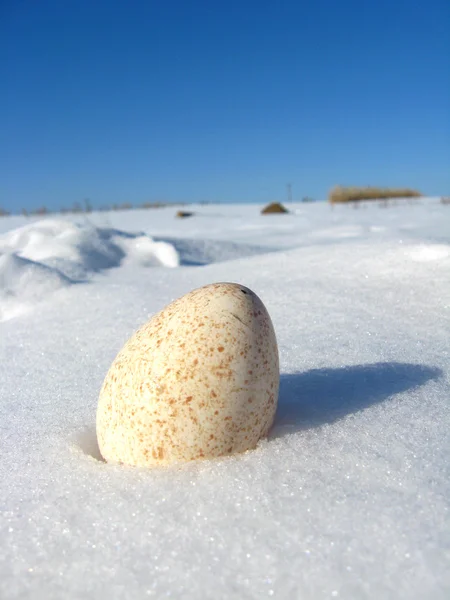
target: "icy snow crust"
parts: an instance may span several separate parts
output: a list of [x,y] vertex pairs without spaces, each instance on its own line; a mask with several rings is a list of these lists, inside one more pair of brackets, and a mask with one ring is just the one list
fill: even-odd
[[[259,216],[259,206],[196,206],[197,217],[176,221],[173,209],[91,215],[89,222],[0,218],[0,304],[7,317],[0,325],[0,598],[9,599],[246,598],[446,599],[450,596],[449,441],[450,409],[450,209],[431,198],[416,205],[359,208],[297,205],[291,215]],[[212,281],[236,281],[251,287],[263,300],[273,320],[280,348],[281,384],[278,416],[271,436],[254,451],[235,457],[154,470],[112,466],[100,461],[94,430],[96,404],[100,387],[113,358],[134,330],[174,298]]]

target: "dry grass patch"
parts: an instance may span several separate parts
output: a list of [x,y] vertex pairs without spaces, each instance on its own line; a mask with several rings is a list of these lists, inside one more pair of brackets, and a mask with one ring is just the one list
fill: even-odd
[[375,200],[397,198],[417,198],[423,195],[421,192],[408,188],[400,188],[364,187],[357,187],[335,186],[329,193],[328,200],[332,203],[339,203],[354,202],[366,200]]
[[261,214],[282,214],[290,212],[280,203],[276,202],[272,203],[271,203],[266,206],[261,210]]

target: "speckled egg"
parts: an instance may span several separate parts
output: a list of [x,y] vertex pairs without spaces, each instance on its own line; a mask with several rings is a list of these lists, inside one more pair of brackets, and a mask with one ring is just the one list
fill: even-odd
[[242,285],[231,283],[216,283],[197,289],[175,301],[157,314],[132,336],[115,359],[106,377],[100,394],[97,413],[97,437],[102,456],[108,461],[140,466],[160,465],[203,458],[211,458],[245,451],[254,448],[262,437],[266,436],[273,422],[277,404],[279,383],[279,363],[277,343],[271,319],[264,305],[257,295]]

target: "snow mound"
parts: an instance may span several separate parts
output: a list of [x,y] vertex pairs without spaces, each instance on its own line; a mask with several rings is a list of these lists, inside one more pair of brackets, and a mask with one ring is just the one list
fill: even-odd
[[19,256],[13,253],[0,255],[0,321],[8,320],[29,310],[33,304],[39,301],[42,297],[59,289],[68,286],[72,281],[56,269],[44,265]]
[[156,242],[143,233],[130,233],[110,228],[96,227],[87,221],[81,225],[67,221],[50,219],[36,222],[9,232],[0,237],[0,252],[14,252],[25,258],[46,264],[58,263],[61,267],[83,273],[85,277],[88,273],[119,266],[125,260],[146,266],[156,266],[175,267],[179,265],[178,255],[174,247],[165,242]]
[[115,241],[125,254],[123,264],[135,263],[145,267],[156,266],[161,266],[173,268],[180,266],[180,257],[174,245],[165,241],[156,241],[146,235],[139,235],[132,237],[115,231]]
[[115,229],[96,227],[87,221],[81,225],[63,220],[48,219],[36,222],[0,235],[0,320],[4,320],[28,310],[34,304],[50,293],[62,287],[87,280],[92,273],[127,264],[144,266],[175,267],[179,266],[180,262],[178,253],[173,245],[163,241],[156,241],[144,234],[129,233]]

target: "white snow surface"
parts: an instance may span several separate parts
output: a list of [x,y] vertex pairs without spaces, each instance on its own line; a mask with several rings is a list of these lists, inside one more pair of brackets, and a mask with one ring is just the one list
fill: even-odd
[[[175,219],[173,208],[93,214],[87,220],[76,217],[35,221],[16,216],[0,219],[0,400],[0,599],[123,599],[127,598],[252,599],[448,599],[450,595],[450,208],[431,198],[412,205],[403,201],[387,208],[376,203],[360,206],[294,205],[290,215],[261,216],[257,205],[196,206],[190,219]],[[272,434],[253,451],[237,456],[149,470],[102,463],[95,439],[95,414],[99,389],[112,360],[133,331],[169,302],[196,287],[216,281],[235,281],[250,287],[261,297],[272,317],[280,347],[281,380],[278,412]]]
[[179,255],[173,245],[162,241],[156,242],[145,233],[132,233],[104,227],[97,227],[87,220],[82,223],[75,223],[65,220],[44,219],[12,230],[0,236],[0,320],[6,320],[27,311],[33,303],[58,288],[83,281],[92,273],[124,264],[136,263],[145,266],[158,266],[177,267],[179,263]]

